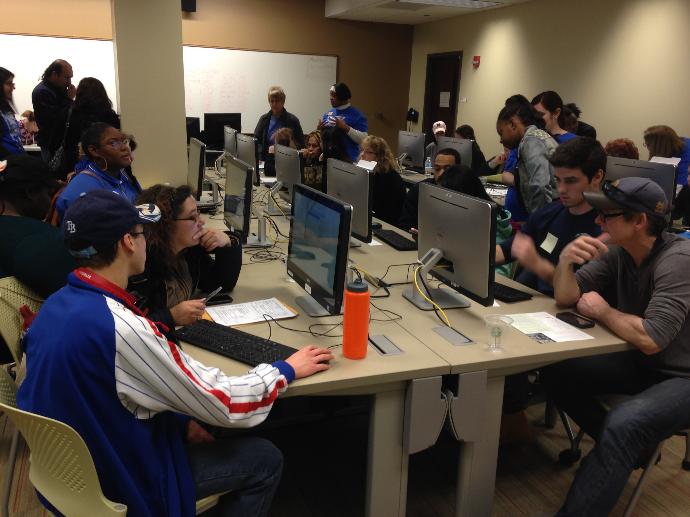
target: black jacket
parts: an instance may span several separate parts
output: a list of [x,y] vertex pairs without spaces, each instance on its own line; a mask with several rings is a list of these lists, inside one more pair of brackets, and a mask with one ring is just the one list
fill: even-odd
[[401,215],[406,193],[404,183],[399,173],[393,169],[387,172],[377,172],[373,174],[373,209],[375,217],[392,225],[397,225]]
[[[215,259],[200,246],[190,248],[183,252],[189,268],[193,283],[193,290],[199,289],[204,292],[209,292],[222,285],[224,293],[233,290],[238,280],[242,264],[242,245],[234,245],[230,247],[218,248],[212,252]],[[165,281],[169,274],[160,263],[156,263],[152,260],[147,260],[145,272],[131,278],[127,289],[138,298],[137,304],[141,310],[148,310],[147,317],[151,320],[165,324],[170,330],[174,330],[175,325],[169,309],[167,305]]]
[[429,178],[412,186],[407,193],[403,206],[402,212],[398,226],[403,229],[408,231],[412,228],[418,228],[418,212],[419,190],[419,183],[425,183],[436,184],[434,178]]
[[[268,139],[268,131],[272,112],[269,112],[261,116],[257,124],[254,134],[259,143],[259,155],[261,160],[266,161],[269,146]],[[284,109],[279,118],[280,127],[286,127],[291,129],[298,149],[304,148],[304,134],[299,119],[294,115]]]
[[37,143],[42,149],[48,145],[56,123],[58,116],[72,104],[72,100],[67,96],[66,90],[57,89],[48,82],[42,81],[34,88],[32,95],[32,101],[35,117],[39,130],[37,137]]

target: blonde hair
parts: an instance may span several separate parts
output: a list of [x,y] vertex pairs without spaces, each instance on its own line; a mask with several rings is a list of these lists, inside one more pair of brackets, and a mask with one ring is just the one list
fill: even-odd
[[296,149],[297,147],[294,137],[292,129],[284,127],[275,131],[273,138],[275,143],[278,144],[280,140],[288,139],[288,147]]
[[654,156],[665,157],[680,157],[684,146],[684,142],[671,127],[664,125],[655,125],[646,129],[644,133],[644,142],[649,151],[649,159]]
[[376,157],[377,164],[374,170],[375,173],[384,173],[393,170],[400,172],[400,167],[385,139],[372,135],[368,135],[362,142],[360,146],[362,150],[366,147],[371,147]]
[[277,99],[282,101],[283,102],[285,101],[286,97],[284,90],[279,86],[271,86],[269,89],[268,94],[268,99],[270,102],[271,98],[277,98]]

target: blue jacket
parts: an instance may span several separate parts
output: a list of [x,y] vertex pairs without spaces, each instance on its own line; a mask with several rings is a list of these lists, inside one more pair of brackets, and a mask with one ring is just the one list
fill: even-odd
[[137,196],[142,190],[137,180],[125,172],[124,169],[120,171],[120,178],[116,179],[100,169],[93,161],[87,161],[85,166],[82,170],[81,163],[76,165],[77,174],[69,183],[56,200],[56,207],[60,223],[69,206],[79,197],[84,193],[94,190],[102,189],[109,190],[126,198],[131,202],[134,203]]
[[25,152],[21,141],[19,124],[18,123],[13,112],[9,111],[7,112],[0,112],[0,158],[4,158],[12,154],[20,154]]
[[[360,111],[352,106],[349,106],[344,109],[332,108],[323,114],[322,119],[324,122],[328,121],[329,116],[336,117],[343,117],[347,125],[354,129],[365,133],[368,132],[368,124],[366,116]],[[345,146],[351,161],[356,161],[359,154],[359,145],[350,138],[345,138]]]
[[688,183],[688,168],[690,165],[690,138],[683,137],[685,144],[680,156],[681,160],[678,165],[677,174],[677,184],[679,185],[686,186]]
[[259,365],[243,377],[227,377],[220,370],[201,365],[162,335],[155,324],[139,314],[127,292],[88,269],[77,269],[68,276],[68,284],[46,300],[25,337],[27,376],[17,394],[19,408],[64,422],[73,427],[83,438],[93,458],[104,495],[111,500],[128,505],[128,515],[140,517],[179,517],[195,515],[195,487],[185,448],[185,436],[188,414],[214,425],[249,427],[264,420],[277,396],[294,376],[294,370],[285,362]]

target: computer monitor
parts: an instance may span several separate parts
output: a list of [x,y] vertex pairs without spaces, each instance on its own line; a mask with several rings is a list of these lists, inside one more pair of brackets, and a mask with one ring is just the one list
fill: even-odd
[[402,161],[404,165],[420,168],[424,166],[425,152],[425,133],[417,133],[406,131],[398,131],[398,156],[401,156],[404,152],[405,156]]
[[352,206],[307,186],[296,184],[293,189],[292,205],[293,209],[290,231],[287,262],[287,274],[305,290],[308,296],[297,297],[296,303],[312,317],[341,314],[347,265],[352,214]]
[[368,170],[347,162],[329,158],[327,162],[327,193],[335,198],[352,205],[353,209],[351,235],[362,242],[370,243],[372,239],[372,211],[373,177]]
[[[493,302],[497,204],[427,183],[419,183],[419,193],[418,257],[423,265],[418,274],[423,279],[428,273],[453,289],[429,288],[425,294],[442,308],[468,307],[469,303],[461,294],[485,306],[491,306]],[[433,306],[425,300],[414,286],[404,293],[404,297],[423,310],[432,310]],[[422,290],[422,282],[418,282]]]
[[[607,156],[605,179],[611,181],[625,177],[641,177],[650,179],[656,182],[663,190],[666,195],[668,201],[672,206],[675,200],[677,172],[677,167],[671,164],[651,162],[645,161]],[[670,213],[666,219],[670,221],[671,217]]]
[[282,188],[279,192],[280,197],[289,203],[292,197],[292,190],[294,185],[303,183],[302,170],[299,151],[290,147],[277,144],[274,147],[274,151],[276,175],[276,183],[280,183]]
[[262,214],[258,216],[259,222],[257,235],[250,234],[250,225],[253,203],[253,189],[252,182],[254,175],[254,169],[250,164],[227,154],[225,159],[226,173],[224,199],[224,222],[231,232],[238,236],[246,247],[268,247],[274,243],[267,238],[266,229],[266,223]]
[[186,117],[186,123],[187,143],[189,146],[190,139],[193,138],[200,139],[200,121],[199,117]]
[[230,126],[238,132],[241,131],[241,113],[204,113],[204,124],[203,139],[209,148],[215,150],[224,150],[224,126]]
[[238,131],[230,126],[223,126],[223,149],[226,154],[232,156],[237,157],[237,137]]
[[254,170],[253,181],[254,185],[259,186],[261,185],[260,181],[259,168],[258,143],[257,139],[252,136],[237,133],[236,138],[237,158],[251,166]]
[[461,160],[461,164],[471,168],[472,166],[472,140],[455,138],[443,136],[437,138],[437,152],[446,148],[455,149],[460,154]]
[[190,138],[188,154],[188,165],[187,184],[195,193],[197,201],[200,199],[202,192],[205,169],[203,156],[204,157],[206,147],[204,143],[195,138]]

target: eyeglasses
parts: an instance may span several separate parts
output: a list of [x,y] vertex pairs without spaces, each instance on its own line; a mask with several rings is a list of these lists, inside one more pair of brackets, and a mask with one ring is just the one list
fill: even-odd
[[112,139],[105,143],[116,150],[120,150],[122,147],[131,145],[130,144],[130,140],[129,138],[119,139],[121,140]]
[[172,220],[177,221],[193,221],[197,222],[201,220],[201,215],[198,211],[193,213],[186,217],[175,218]]
[[144,231],[139,231],[141,232],[129,232],[129,236],[130,235],[134,237],[141,235],[144,235],[144,238],[146,235]]
[[606,213],[599,211],[598,212],[599,217],[606,221],[611,218],[618,217],[626,214],[624,211],[615,212],[611,213]]

